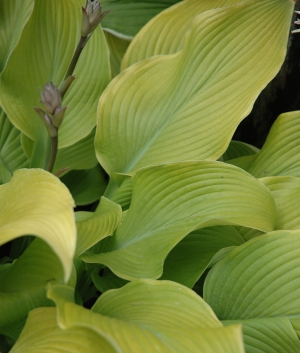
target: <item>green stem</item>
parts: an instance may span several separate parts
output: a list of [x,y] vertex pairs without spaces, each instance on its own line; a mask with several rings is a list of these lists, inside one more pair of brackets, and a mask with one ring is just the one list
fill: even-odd
[[53,168],[55,163],[57,153],[58,145],[58,136],[56,136],[51,138],[51,148],[50,157],[47,166],[46,170],[51,173],[52,173]]
[[73,56],[70,64],[64,79],[72,75],[78,61],[80,55],[84,47],[84,42],[86,41],[87,37],[81,37],[78,44]]

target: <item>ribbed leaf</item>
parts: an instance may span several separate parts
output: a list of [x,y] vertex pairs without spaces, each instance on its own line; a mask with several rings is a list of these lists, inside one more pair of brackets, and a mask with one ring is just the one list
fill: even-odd
[[112,235],[115,230],[119,224],[122,217],[122,212],[121,207],[117,204],[109,200],[102,196],[99,207],[95,213],[89,212],[79,212],[75,213],[76,217],[76,221],[78,234],[76,250],[76,257],[80,255],[85,251],[90,248],[102,239],[110,235]]
[[120,288],[124,286],[124,285],[128,283],[129,282],[118,277],[111,271],[107,268],[104,268],[103,271],[104,272],[100,277],[99,272],[99,270],[95,269],[91,274],[91,276],[93,283],[98,290],[102,293],[106,292],[107,290]]
[[[17,45],[1,75],[1,96],[0,101],[3,108],[14,125],[34,141],[38,141],[41,132],[45,129],[41,120],[31,106],[38,106],[40,98],[38,88],[52,80],[56,85],[60,85],[66,72],[80,36],[81,12],[81,6],[85,4],[83,0],[60,1],[52,0],[47,1],[35,0],[34,8]],[[59,142],[59,148],[71,145],[88,135],[96,124],[95,118],[98,99],[110,79],[109,57],[108,50],[103,32],[100,27],[94,33],[83,52],[74,73],[77,78],[72,85],[66,95],[63,104],[68,106],[65,118],[60,129]]]
[[106,353],[118,353],[122,351],[108,342],[110,341],[91,329],[83,327],[74,327],[67,329],[63,329],[59,328],[56,318],[56,309],[52,308],[39,308],[30,312],[25,326],[18,340],[10,352],[11,353],[44,353],[57,352],[72,353],[93,353],[97,352]]
[[102,0],[101,3],[103,10],[111,10],[110,14],[103,19],[102,24],[105,29],[122,38],[126,37],[131,38],[153,17],[163,10],[176,3],[181,0],[166,0],[162,1],[158,0]]
[[276,204],[277,214],[275,228],[276,230],[284,229],[289,230],[300,229],[300,211],[299,207],[300,191],[300,178],[284,176],[280,177],[272,177],[259,179],[270,189],[274,198]]
[[126,51],[130,43],[130,40],[126,39],[120,38],[111,33],[107,31],[104,31],[104,32],[109,49],[110,55],[110,61],[112,77],[113,77],[117,76],[120,72],[120,68],[121,62]]
[[244,156],[225,161],[228,163],[234,165],[248,172],[251,170],[252,165],[257,158],[259,154],[259,153],[251,155],[247,156]]
[[65,286],[54,286],[49,288],[48,296],[55,301],[59,312],[58,319],[61,326],[67,328],[78,326],[92,327],[96,331],[106,335],[117,342],[123,352],[150,352],[169,352],[220,352],[243,352],[239,326],[234,326],[228,331],[222,327],[209,307],[203,300],[192,291],[176,283],[165,281],[140,280],[128,284],[120,289],[107,292],[100,297],[90,311],[72,303],[72,290]]
[[162,12],[147,23],[135,37],[126,54],[122,63],[122,70],[137,62],[155,55],[174,54],[183,48],[187,33],[191,30],[193,21],[195,17],[204,12],[212,9],[231,6],[241,2],[241,0],[184,0]]
[[52,306],[53,304],[46,296],[46,287],[50,282],[57,283],[62,283],[64,278],[63,270],[60,262],[50,247],[40,239],[36,239],[25,251],[20,257],[9,269],[5,275],[1,278],[0,291],[0,333],[15,339],[17,338],[23,326],[29,311],[40,306]]
[[243,335],[246,353],[255,353],[259,352],[270,353],[296,353],[300,352],[300,342],[290,322],[287,318],[273,318],[269,319],[258,319],[235,321],[223,321],[223,324],[230,325],[240,323],[243,325]]
[[258,153],[259,149],[254,146],[238,141],[236,141],[232,140],[224,154],[222,156],[222,161],[227,161],[236,158],[244,156],[254,155]]
[[182,50],[176,54],[149,58],[130,67],[113,80],[100,98],[98,113],[98,122],[95,141],[97,158],[110,176],[114,172],[126,173],[148,165],[173,162],[183,160],[208,159],[218,159],[225,151],[232,135],[240,121],[249,113],[258,94],[279,70],[285,56],[287,39],[294,2],[290,0],[248,0],[229,8],[206,11],[196,18]]
[[300,111],[296,111],[283,114],[279,116],[273,125],[263,146],[260,153],[257,156],[253,162],[249,172],[256,177],[261,177],[283,175],[288,175],[298,177],[300,177],[300,146],[298,142],[300,138],[300,126],[299,122],[300,116]]
[[195,231],[190,234],[180,241],[171,251],[168,255],[164,263],[163,274],[160,279],[168,279],[182,284],[188,287],[192,288],[207,267],[214,256],[221,249],[231,246],[238,246],[244,243],[245,241],[239,233],[231,226],[216,226]]
[[90,204],[100,199],[104,192],[107,186],[107,182],[105,179],[105,173],[98,163],[94,168],[90,169],[75,171],[71,171],[61,178],[61,180],[68,188],[71,193],[76,205],[85,205]]
[[26,235],[35,235],[39,237],[49,244],[59,258],[63,266],[66,280],[70,277],[76,245],[76,228],[73,210],[74,202],[67,188],[55,177],[51,174],[40,169],[23,169],[15,172],[11,181],[4,185],[0,186],[0,201],[1,205],[0,210],[0,245],[21,236]]
[[193,230],[215,225],[237,224],[265,231],[272,230],[274,226],[276,212],[274,202],[269,191],[258,181],[238,168],[219,162],[188,162],[144,168],[138,171],[133,178],[133,195],[130,209],[113,237],[103,240],[100,254],[88,254],[81,256],[84,261],[104,264],[120,277],[131,280],[135,278],[159,278],[162,274],[162,268],[164,260],[172,248],[182,239]]
[[250,241],[234,250],[212,268],[206,279],[204,290],[204,298],[211,306],[220,319],[245,319],[300,315],[299,303],[300,293],[300,284],[298,280],[298,276],[300,265],[300,230],[295,231],[279,231],[268,233]]
[[28,166],[29,162],[21,146],[20,133],[10,122],[4,112],[0,107],[0,166],[0,184],[2,184],[10,181],[12,175],[15,170],[26,167]]
[[265,232],[258,231],[260,230],[245,227],[235,226],[235,228],[240,234],[246,242],[254,238],[263,234]]
[[18,41],[22,31],[31,13],[33,8],[34,0],[27,0],[24,7],[24,0],[13,0],[9,1],[1,1],[0,4],[0,73],[4,68],[8,58]]

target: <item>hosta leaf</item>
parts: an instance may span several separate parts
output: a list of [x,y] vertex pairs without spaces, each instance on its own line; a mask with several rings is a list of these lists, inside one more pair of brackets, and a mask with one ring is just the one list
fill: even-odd
[[[113,194],[108,196],[111,200],[121,205],[123,209],[124,210],[128,209],[130,205],[132,196],[132,182],[131,177],[127,177],[123,182],[119,188],[115,191],[113,190]],[[109,183],[107,190],[108,191],[112,189],[110,189],[110,185]]]
[[58,319],[61,327],[68,328],[82,326],[92,328],[116,341],[124,352],[150,352],[175,352],[205,352],[215,352],[212,347],[220,347],[220,352],[243,352],[239,328],[235,326],[226,332],[221,326],[214,314],[204,301],[192,291],[179,284],[167,281],[140,280],[128,284],[120,289],[108,291],[100,297],[90,311],[72,303],[72,289],[65,286],[54,286],[49,288],[48,296],[55,301],[59,311]]
[[298,142],[300,138],[300,123],[299,125],[300,114],[299,110],[294,112],[286,113],[279,116],[273,125],[261,150],[253,162],[249,172],[256,177],[261,177],[283,175],[289,175],[297,177],[300,177],[300,146]]
[[[1,96],[0,101],[3,108],[14,125],[37,143],[41,133],[45,129],[41,120],[31,106],[38,106],[40,98],[38,88],[43,87],[46,82],[52,81],[59,86],[65,75],[80,36],[81,8],[84,4],[84,0],[57,1],[53,0],[47,1],[35,0],[35,5],[29,20],[24,28],[18,43],[1,75]],[[68,106],[65,118],[60,128],[59,141],[59,148],[66,147],[75,143],[88,135],[92,130],[96,123],[95,119],[98,99],[110,79],[110,71],[108,50],[103,32],[99,26],[94,33],[83,52],[74,73],[77,78],[66,94],[63,104]]]
[[91,274],[91,277],[94,284],[97,289],[102,293],[106,292],[107,290],[120,288],[124,286],[124,285],[128,283],[129,282],[118,277],[111,271],[107,268],[103,268],[104,273],[100,276],[99,274],[99,270],[95,269]]
[[90,204],[100,199],[104,192],[107,186],[107,183],[105,179],[105,173],[98,163],[94,168],[90,169],[75,171],[71,171],[61,178],[61,181],[67,186],[71,193],[76,205],[85,205]]
[[97,158],[109,175],[115,172],[126,173],[148,165],[173,162],[182,160],[209,159],[218,159],[226,149],[233,133],[241,120],[249,113],[258,94],[277,73],[284,59],[292,12],[295,3],[291,0],[249,0],[232,7],[204,12],[196,18],[182,50],[176,54],[153,57],[131,66],[112,81],[100,98],[95,143]]
[[220,320],[230,319],[229,320],[293,316],[300,315],[299,302],[300,285],[298,279],[300,264],[300,230],[294,231],[278,231],[269,233],[252,240],[232,251],[212,268],[206,279],[204,289],[204,298],[212,307]]
[[79,212],[75,213],[76,217],[76,221],[78,234],[76,252],[76,257],[78,256],[104,238],[108,236],[113,234],[119,223],[122,217],[122,212],[121,207],[117,204],[109,200],[102,196],[100,204],[95,213],[91,212]]
[[265,233],[260,231],[259,230],[245,227],[235,226],[235,228],[240,234],[246,242],[254,238],[263,234]]
[[259,153],[251,155],[247,156],[244,156],[225,161],[228,163],[234,165],[248,172],[251,170],[252,165],[257,158],[259,154]]
[[193,230],[215,225],[230,224],[236,224],[267,231],[273,229],[275,221],[275,205],[270,193],[261,183],[240,169],[220,162],[187,162],[181,163],[144,168],[138,171],[133,178],[133,193],[132,202],[127,214],[113,237],[105,239],[99,254],[87,254],[82,256],[83,261],[104,264],[120,277],[131,280],[135,278],[159,278],[162,273],[163,262],[170,250],[182,239]]
[[64,278],[63,270],[60,262],[57,257],[48,245],[40,239],[36,239],[13,264],[1,279],[0,292],[0,332],[14,339],[18,337],[29,311],[40,306],[52,306],[53,304],[46,296],[46,287],[50,282],[57,283],[62,283]]
[[258,153],[259,149],[254,146],[238,141],[236,141],[232,140],[229,145],[226,151],[222,156],[222,160],[225,161],[244,156],[254,155]]
[[126,51],[130,43],[130,40],[121,38],[118,37],[109,32],[105,31],[104,32],[109,49],[110,55],[110,61],[112,77],[114,77],[120,73],[120,68],[121,62]]
[[243,335],[246,353],[255,353],[259,352],[270,353],[293,353],[300,352],[300,342],[290,322],[287,318],[273,318],[269,319],[258,319],[235,321],[223,321],[223,324],[227,325],[242,323],[243,327]]
[[188,287],[192,288],[209,264],[211,259],[222,249],[231,246],[238,246],[244,243],[245,241],[239,233],[231,226],[217,226],[197,230],[188,235],[175,246],[168,255],[164,263],[163,276],[159,279],[168,279],[182,284]]
[[121,352],[116,345],[110,343],[109,340],[100,335],[91,329],[83,327],[74,327],[67,329],[62,329],[58,326],[56,318],[56,308],[39,308],[30,312],[25,326],[18,340],[10,352],[11,353],[51,353],[55,352],[74,353],[92,353],[96,352],[107,353],[117,353]]
[[1,213],[0,214],[0,245],[23,235],[35,235],[47,242],[59,258],[63,266],[66,280],[70,277],[76,244],[76,229],[73,211],[74,202],[67,188],[55,177],[51,174],[40,169],[23,169],[15,172],[11,181],[4,185],[0,186]]
[[4,68],[8,58],[14,48],[15,47],[23,29],[31,13],[33,8],[34,0],[30,0],[26,1],[26,6],[24,6],[23,0],[14,0],[12,1],[1,1],[0,4],[0,73]]
[[284,176],[280,177],[272,177],[264,178],[260,179],[271,191],[275,201],[277,210],[277,214],[275,228],[279,230],[284,229],[291,230],[300,228],[300,211],[298,205],[299,205],[300,191],[300,178]]
[[21,168],[27,167],[30,164],[22,148],[20,137],[20,132],[11,124],[3,110],[2,110],[0,106],[0,129],[1,133],[0,138],[0,184],[4,183],[9,182],[14,171]]
[[135,63],[155,55],[174,54],[183,48],[187,33],[191,30],[193,21],[196,16],[206,11],[217,8],[232,6],[242,1],[240,0],[204,0],[200,1],[196,0],[184,0],[162,12],[147,23],[135,37],[126,54],[122,63],[122,69],[126,68]]
[[149,20],[163,10],[176,3],[181,0],[166,0],[162,1],[158,0],[102,0],[101,4],[104,10],[111,10],[110,14],[103,19],[102,24],[105,29],[122,38],[126,37],[131,39]]

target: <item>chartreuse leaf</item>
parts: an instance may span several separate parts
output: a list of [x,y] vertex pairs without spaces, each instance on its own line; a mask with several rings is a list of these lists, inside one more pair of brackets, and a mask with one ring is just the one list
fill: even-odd
[[115,344],[110,343],[108,339],[97,333],[92,329],[81,327],[74,327],[66,329],[62,329],[58,326],[56,318],[56,308],[39,308],[30,312],[27,319],[25,327],[16,343],[13,347],[10,353],[48,353],[52,352],[77,353],[93,353],[97,352],[106,353],[117,353],[122,352]]
[[275,201],[277,210],[277,214],[275,228],[279,230],[281,229],[292,230],[300,228],[300,211],[298,206],[299,202],[300,194],[300,178],[285,176],[280,176],[278,177],[272,177],[264,178],[260,179],[271,191]]
[[162,274],[164,260],[173,247],[182,239],[193,230],[215,225],[236,224],[258,229],[264,231],[273,230],[276,215],[275,204],[269,190],[253,177],[238,168],[219,162],[187,162],[143,168],[137,171],[133,179],[133,189],[132,202],[127,214],[113,237],[104,240],[99,254],[82,254],[83,261],[87,262],[104,264],[120,277],[131,280],[137,278],[159,278]]
[[34,0],[28,0],[25,7],[23,0],[15,0],[13,1],[1,1],[0,6],[0,73],[4,68],[9,56],[16,45],[18,40],[25,25],[31,13],[33,8]]
[[248,172],[251,170],[252,165],[257,158],[259,154],[259,153],[255,154],[246,156],[239,157],[229,160],[228,160],[225,162],[236,166]]
[[91,274],[91,276],[93,283],[98,290],[102,293],[106,292],[107,290],[120,288],[129,282],[117,276],[110,270],[107,267],[102,270],[103,274],[99,275],[99,270],[95,269]]
[[114,77],[120,73],[120,68],[121,62],[126,51],[130,43],[130,40],[122,38],[120,38],[111,33],[107,31],[104,31],[104,32],[109,49],[110,55],[110,61],[112,77]]
[[113,172],[126,173],[148,165],[173,162],[182,160],[209,159],[217,159],[225,152],[232,135],[240,121],[249,113],[258,94],[279,70],[285,56],[287,40],[294,3],[292,0],[249,0],[232,7],[207,11],[196,17],[182,50],[176,54],[153,57],[131,66],[112,81],[99,100],[98,119],[95,141],[97,158],[110,176]]
[[13,172],[18,169],[27,167],[30,164],[22,148],[20,137],[20,133],[11,123],[4,112],[0,106],[0,129],[1,133],[0,138],[0,184],[2,184],[10,181]]
[[[187,33],[191,30],[193,21],[196,16],[204,12],[212,9],[231,6],[241,2],[241,0],[204,0],[200,1],[194,0],[184,0],[162,12],[146,24],[134,38],[126,54],[122,63],[122,70],[137,62],[155,55],[174,54],[183,48]],[[169,31],[171,27],[173,31]]]
[[238,246],[246,242],[233,226],[215,226],[194,231],[181,240],[171,251],[168,255],[164,263],[163,274],[160,279],[168,279],[182,284],[188,287],[192,288],[209,264],[211,260],[218,252],[220,250],[227,247]]
[[[286,320],[278,322],[278,318],[300,317],[299,302],[300,285],[298,279],[300,264],[300,230],[288,231],[281,230],[269,233],[252,240],[232,251],[213,267],[206,279],[204,287],[204,297],[221,320],[234,320],[245,324],[245,341],[252,345],[246,352],[255,352],[259,351],[270,352],[300,352],[299,342]],[[289,332],[284,339],[281,334],[278,338],[278,331]],[[262,349],[267,345],[268,349]],[[265,336],[269,336],[268,341]]]
[[64,268],[65,281],[69,278],[71,273],[76,244],[76,228],[73,210],[74,202],[67,188],[53,175],[41,169],[23,169],[15,172],[11,181],[4,185],[0,186],[0,201],[1,205],[0,210],[0,245],[21,236],[28,235],[34,235],[44,240],[53,250],[59,258]]
[[101,3],[103,10],[111,10],[110,14],[103,19],[102,26],[108,31],[121,38],[125,38],[130,39],[137,34],[137,33],[149,20],[160,12],[181,0],[166,0],[162,1],[158,0],[102,0]]
[[246,353],[253,353],[259,352],[270,353],[293,353],[300,352],[300,344],[297,336],[289,319],[282,317],[267,319],[256,319],[236,321],[222,321],[226,325],[230,325],[240,323],[243,325],[243,335]]
[[[86,2],[82,0],[58,1],[53,0],[47,1],[35,0],[34,8],[30,17],[24,28],[18,43],[1,75],[1,95],[0,102],[12,123],[35,142],[39,139],[41,132],[45,129],[41,120],[31,106],[38,106],[40,98],[38,88],[52,80],[55,85],[60,86],[66,72],[80,37],[81,7]],[[59,141],[59,148],[70,146],[88,135],[92,130],[96,123],[95,117],[98,99],[110,79],[110,71],[108,50],[103,32],[99,26],[94,32],[79,60],[74,73],[77,78],[73,83],[66,95],[63,104],[68,106],[64,120],[60,128]]]
[[64,274],[62,266],[59,260],[50,247],[45,242],[37,238],[13,264],[1,279],[0,292],[0,332],[14,339],[18,337],[29,311],[40,306],[51,306],[53,305],[46,296],[46,287],[50,282],[57,283],[62,283],[64,279]]
[[238,231],[245,241],[248,241],[258,236],[263,234],[265,232],[259,231],[260,230],[245,227],[235,226],[235,229]]
[[281,175],[288,175],[300,177],[300,147],[297,142],[300,137],[300,129],[299,124],[300,114],[299,110],[294,112],[284,113],[279,116],[273,125],[269,133],[265,143],[257,157],[253,162],[249,172],[256,177],[261,177]]
[[260,150],[254,146],[238,141],[236,141],[232,140],[229,145],[226,151],[222,156],[222,161],[227,161],[236,158],[244,156],[254,155],[258,153]]
[[85,251],[90,248],[102,239],[108,236],[113,234],[120,222],[122,217],[122,212],[121,207],[117,204],[109,200],[102,196],[100,204],[95,213],[91,212],[76,212],[76,222],[78,234],[77,240],[76,253],[76,258],[80,255]]
[[233,326],[227,331],[221,325],[208,305],[192,291],[177,283],[166,281],[139,280],[130,283],[119,289],[106,292],[97,300],[91,311],[72,303],[73,290],[65,286],[50,286],[48,293],[48,297],[55,301],[58,309],[58,322],[61,327],[68,328],[81,326],[91,328],[117,342],[123,352],[150,352],[210,352],[243,352],[239,326]]
[[98,163],[95,168],[89,169],[72,171],[63,176],[61,180],[68,188],[71,193],[76,205],[85,205],[90,204],[100,199],[104,192],[107,186],[107,182],[105,179],[105,173]]

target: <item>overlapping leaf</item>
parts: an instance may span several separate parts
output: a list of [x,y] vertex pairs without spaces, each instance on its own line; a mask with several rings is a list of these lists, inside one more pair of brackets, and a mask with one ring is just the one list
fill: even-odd
[[284,176],[280,177],[274,177],[262,178],[261,180],[270,190],[274,198],[276,204],[277,214],[275,228],[279,230],[282,229],[291,230],[300,228],[300,211],[298,206],[300,197],[300,178]]
[[191,233],[179,242],[171,251],[165,260],[163,272],[161,279],[168,279],[182,284],[188,287],[192,288],[201,275],[207,267],[212,259],[218,252],[220,250],[227,247],[238,246],[246,242],[233,226],[216,226],[197,230]]
[[[1,105],[14,125],[34,141],[38,141],[41,132],[45,129],[40,119],[31,106],[37,106],[40,99],[38,88],[50,81],[59,86],[66,72],[80,36],[81,12],[82,0],[72,0],[65,2],[35,0],[35,5],[29,20],[24,28],[18,44],[10,57],[5,69],[1,75]],[[59,144],[60,148],[71,145],[88,135],[95,125],[96,121],[95,117],[98,99],[110,79],[109,58],[105,38],[100,27],[94,33],[83,52],[74,73],[77,78],[65,96],[64,103],[68,108],[64,121],[60,129]]]
[[196,0],[184,0],[162,12],[147,23],[134,38],[126,54],[122,63],[122,70],[137,62],[155,55],[174,54],[183,48],[185,39],[187,34],[191,29],[194,18],[198,15],[206,11],[213,9],[231,6],[241,2],[241,0],[204,0],[200,1]]
[[300,146],[298,142],[300,138],[300,112],[298,111],[282,114],[277,118],[270,131],[266,141],[260,152],[253,162],[249,172],[256,177],[261,177],[281,175],[288,175],[300,177]]
[[166,281],[140,280],[128,284],[120,289],[107,292],[100,297],[93,307],[91,312],[72,303],[72,290],[67,287],[59,286],[50,287],[48,295],[55,301],[59,311],[58,319],[61,326],[67,328],[78,326],[92,327],[96,331],[116,341],[124,353],[129,352],[188,352],[200,352],[210,353],[214,352],[219,348],[218,352],[243,352],[242,344],[240,336],[240,328],[236,326],[230,327],[229,331],[224,330],[209,307],[202,299],[189,289],[176,283]]
[[76,244],[76,232],[75,219],[73,211],[74,202],[67,188],[55,177],[51,174],[40,169],[23,169],[15,172],[11,181],[4,185],[0,186],[0,200],[1,205],[0,210],[0,245],[21,236],[28,235],[35,235],[47,242],[59,258],[63,266],[66,280],[68,279],[71,273]]
[[153,57],[131,66],[112,81],[99,101],[98,120],[95,142],[97,157],[103,167],[110,175],[114,172],[126,173],[148,165],[184,160],[219,158],[226,149],[233,133],[240,121],[249,113],[258,94],[279,70],[285,55],[287,39],[294,2],[290,0],[248,0],[229,8],[207,11],[197,17],[182,50],[176,54]]
[[[206,279],[204,287],[204,298],[212,307],[219,319],[245,323],[246,327],[245,334],[253,347],[246,352],[256,352],[264,346],[270,346],[264,352],[278,352],[293,351],[289,347],[296,347],[294,352],[300,352],[299,342],[292,330],[292,326],[287,327],[287,320],[281,324],[277,322],[278,318],[300,317],[299,302],[300,287],[298,279],[300,264],[300,230],[288,231],[282,230],[266,234],[252,240],[232,251],[212,268]],[[281,334],[278,338],[278,331],[285,332],[287,329],[290,333],[284,338]],[[269,319],[265,322],[252,319]],[[275,347],[281,344],[281,350]],[[281,327],[284,323],[285,329]],[[265,336],[269,336],[268,341]]]
[[22,31],[32,11],[34,3],[34,0],[26,0],[26,7],[23,0],[15,0],[11,1],[1,1],[0,6],[0,74],[5,66],[8,58],[18,41]]
[[108,353],[118,353],[122,351],[107,339],[97,333],[92,329],[81,327],[74,327],[67,329],[62,329],[58,326],[56,318],[56,308],[39,308],[30,312],[25,326],[18,340],[10,352],[13,353],[40,353],[57,352],[62,351],[66,353],[93,353],[97,352]]
[[138,171],[133,178],[133,196],[131,206],[127,214],[114,236],[104,240],[99,254],[86,254],[81,257],[84,261],[104,264],[119,276],[125,279],[144,278],[159,278],[162,273],[163,262],[170,250],[182,239],[193,230],[215,225],[230,224],[237,224],[265,231],[273,230],[276,214],[274,201],[269,191],[258,181],[238,168],[219,162],[185,162],[181,163],[144,168]]
[[222,156],[222,161],[226,161],[240,157],[245,156],[254,155],[258,153],[259,149],[254,146],[238,141],[236,141],[232,140],[224,154]]
[[111,10],[110,14],[103,19],[102,24],[105,29],[122,38],[131,38],[136,35],[139,30],[153,17],[163,10],[176,3],[181,0],[166,0],[162,1],[156,0],[102,0],[101,3],[103,10]]
[[77,212],[76,215],[78,235],[77,241],[76,252],[76,257],[80,255],[85,251],[90,248],[102,239],[110,235],[112,235],[115,230],[120,222],[122,215],[121,207],[117,204],[103,197],[102,198],[99,207],[95,213],[91,212]]

